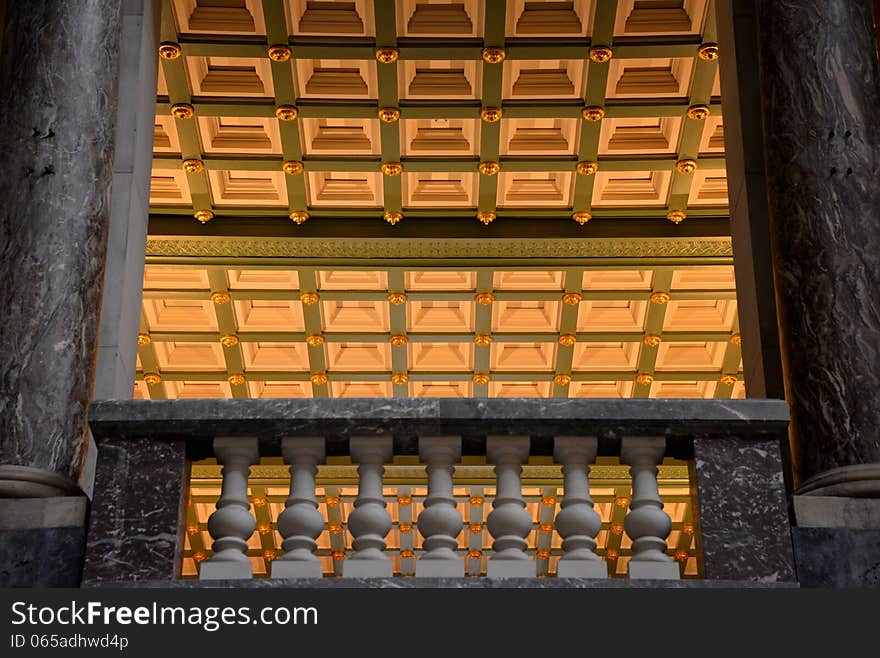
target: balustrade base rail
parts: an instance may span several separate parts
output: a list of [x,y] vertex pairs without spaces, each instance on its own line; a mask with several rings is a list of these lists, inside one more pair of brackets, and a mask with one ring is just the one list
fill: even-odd
[[385,589],[418,589],[423,588],[462,589],[467,588],[488,589],[655,589],[674,588],[678,589],[799,588],[799,583],[792,581],[765,581],[685,579],[679,580],[568,578],[514,578],[502,579],[480,578],[395,578],[382,578],[259,579],[237,580],[187,580],[97,581],[85,583],[83,587],[98,588],[160,588],[201,589],[205,588],[292,589]]
[[772,400],[429,400],[313,400],[222,400],[110,401],[93,404],[89,422],[100,449],[84,579],[87,584],[126,581],[166,581],[179,579],[190,460],[214,456],[222,466],[222,490],[208,522],[213,554],[199,566],[201,581],[255,582],[246,549],[257,525],[248,496],[248,475],[261,458],[281,456],[290,469],[290,494],[276,522],[284,551],[273,559],[272,570],[292,580],[320,573],[315,541],[325,527],[315,494],[315,474],[328,455],[348,455],[358,466],[358,494],[347,520],[353,548],[342,564],[342,582],[408,582],[406,578],[388,580],[393,570],[384,548],[392,523],[383,494],[383,473],[393,456],[417,455],[428,471],[428,494],[416,523],[424,544],[415,569],[417,582],[443,586],[436,576],[464,576],[464,567],[454,551],[464,523],[453,496],[453,471],[464,455],[483,455],[494,468],[496,492],[486,524],[493,540],[487,580],[546,581],[575,587],[581,578],[536,579],[536,563],[526,554],[526,538],[533,528],[522,494],[521,468],[532,455],[551,456],[563,468],[564,494],[553,524],[563,543],[559,574],[604,582],[604,566],[595,551],[600,522],[590,495],[589,472],[598,455],[614,455],[630,467],[632,495],[623,525],[633,547],[628,565],[629,581],[679,581],[679,568],[665,552],[672,525],[659,493],[656,468],[666,456],[691,460],[695,505],[694,523],[705,579],[718,581],[787,582],[795,581],[779,446],[788,422],[787,404]]

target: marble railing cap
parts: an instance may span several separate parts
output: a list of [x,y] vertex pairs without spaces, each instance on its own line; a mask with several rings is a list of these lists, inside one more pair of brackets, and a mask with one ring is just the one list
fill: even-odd
[[621,436],[664,436],[668,437],[715,436],[763,437],[785,433],[789,419],[788,404],[782,400],[598,399],[257,399],[113,400],[94,402],[89,409],[89,424],[97,442],[110,438],[186,439],[190,443],[200,443],[217,436],[258,436],[261,440],[261,455],[277,453],[278,439],[283,436],[327,436],[329,454],[347,454],[347,437],[359,435],[391,435],[395,437],[395,454],[417,454],[416,435],[463,435],[465,454],[478,454],[485,449],[486,435],[532,435],[532,454],[552,454],[552,435],[600,436],[600,452],[614,452]]

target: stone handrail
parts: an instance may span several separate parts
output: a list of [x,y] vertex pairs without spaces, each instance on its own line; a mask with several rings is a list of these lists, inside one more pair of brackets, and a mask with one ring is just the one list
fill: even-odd
[[[788,405],[776,400],[311,399],[307,400],[230,400],[98,401],[90,407],[90,426],[100,450],[84,580],[88,583],[175,579],[178,574],[189,460],[214,456],[223,467],[222,494],[207,526],[214,541],[213,556],[200,566],[201,580],[251,579],[246,542],[256,527],[246,492],[249,469],[263,457],[282,456],[291,473],[291,492],[278,522],[284,552],[272,562],[272,579],[319,579],[322,570],[313,552],[323,525],[314,492],[316,467],[329,455],[348,455],[359,468],[358,496],[349,519],[354,549],[343,565],[344,578],[389,578],[392,566],[383,551],[391,523],[382,494],[383,467],[396,455],[418,455],[428,471],[428,496],[418,522],[425,550],[416,563],[416,577],[463,577],[462,561],[453,551],[463,523],[452,496],[452,471],[463,455],[482,455],[495,466],[497,493],[486,524],[494,540],[487,575],[491,578],[535,578],[535,564],[524,551],[532,525],[522,496],[521,467],[533,455],[550,455],[563,466],[564,495],[555,525],[563,541],[558,578],[606,578],[608,573],[594,550],[600,525],[589,491],[589,470],[598,455],[615,455],[631,468],[633,497],[623,526],[634,544],[628,570],[630,579],[678,579],[679,567],[664,553],[671,524],[657,490],[657,465],[667,456],[692,460],[698,534],[706,579],[794,581],[779,444],[788,424]],[[752,544],[746,556],[741,546],[746,535]]]

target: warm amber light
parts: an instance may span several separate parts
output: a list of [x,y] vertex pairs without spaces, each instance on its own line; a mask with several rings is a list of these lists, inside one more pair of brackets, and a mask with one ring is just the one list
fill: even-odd
[[182,169],[186,172],[190,174],[194,174],[202,172],[204,169],[204,164],[201,160],[192,158],[183,160],[182,165]]
[[396,334],[389,337],[389,342],[392,346],[399,347],[405,346],[408,342],[407,336],[400,334]]
[[636,378],[637,383],[641,385],[649,385],[653,383],[654,379],[653,375],[646,373],[639,373]]
[[546,497],[542,498],[542,505],[550,507],[555,506],[556,502],[556,498],[551,496]]
[[540,531],[545,534],[549,534],[551,533],[553,529],[553,525],[550,523],[542,523],[540,526]]
[[294,211],[290,213],[289,218],[293,221],[298,225],[302,224],[309,219],[310,215],[307,211],[300,210],[298,211]]
[[211,294],[210,298],[212,302],[218,305],[229,303],[231,298],[229,294],[224,292],[215,292]]
[[504,49],[500,47],[487,47],[482,49],[481,55],[484,61],[490,64],[496,64],[501,62],[506,58],[506,53]]
[[298,116],[298,108],[293,105],[286,104],[276,107],[275,114],[276,118],[282,121],[294,121]]
[[159,384],[161,381],[161,376],[157,373],[146,373],[144,376],[145,383],[151,386]]
[[705,120],[711,113],[710,109],[707,105],[697,104],[689,107],[687,111],[687,116],[694,120]]
[[607,46],[599,46],[591,47],[589,53],[590,60],[597,63],[603,63],[608,61],[613,57],[613,52],[611,48]]
[[482,556],[482,551],[480,550],[473,550],[468,553],[469,558],[472,559],[480,559]]
[[392,383],[396,385],[405,385],[408,381],[408,374],[400,372],[402,373],[396,373],[392,374],[391,379]]
[[323,345],[326,339],[320,334],[311,334],[306,337],[306,341],[309,346],[313,347],[317,347]]
[[409,549],[405,549],[400,551],[400,557],[403,559],[412,559],[414,556],[414,552]]
[[220,342],[224,347],[229,348],[233,347],[239,343],[239,339],[235,335],[227,334],[220,337]]
[[496,213],[491,211],[479,211],[477,214],[477,219],[483,224],[487,226],[494,221],[497,217]]
[[616,506],[624,508],[628,506],[630,501],[630,499],[626,497],[617,497],[614,502]]
[[396,121],[400,118],[400,111],[398,108],[390,107],[381,108],[378,112],[378,115],[381,121],[387,123],[392,123]]
[[611,549],[607,551],[605,556],[607,561],[612,561],[617,560],[619,556],[619,552],[616,550]]
[[392,47],[381,47],[376,50],[375,54],[376,58],[380,63],[387,64],[395,62],[399,58],[399,53],[397,49]]
[[644,338],[644,344],[650,347],[654,347],[658,346],[661,342],[661,336],[654,334],[647,334]]
[[669,302],[670,298],[670,294],[666,292],[654,292],[650,297],[650,302],[657,304],[665,304]]
[[339,534],[342,532],[342,528],[341,524],[337,524],[333,523],[334,524],[328,524],[328,529],[331,534]]
[[737,381],[736,375],[730,374],[724,374],[720,377],[719,381],[722,385],[733,386]]
[[680,173],[687,174],[691,174],[695,172],[697,168],[697,162],[692,159],[681,159],[676,164],[676,168]]
[[582,301],[582,297],[581,293],[575,292],[570,292],[564,294],[562,298],[564,303],[568,305],[576,306]]
[[555,375],[553,380],[556,385],[562,386],[566,386],[570,384],[572,378],[570,374],[564,373],[560,373]]
[[713,61],[718,59],[719,55],[719,47],[717,43],[712,42],[708,42],[701,45],[698,51],[698,56],[702,59],[708,61]]
[[484,503],[484,498],[480,496],[472,496],[469,501],[471,506],[482,506]]
[[493,161],[484,161],[479,163],[478,168],[481,174],[488,176],[492,176],[497,174],[500,170],[500,163]]
[[203,224],[209,221],[215,217],[214,213],[210,210],[198,210],[193,215],[199,222]]
[[492,341],[491,335],[487,334],[476,334],[474,337],[474,343],[479,346],[484,347],[490,345]]
[[387,295],[388,302],[394,305],[400,305],[405,303],[407,298],[406,294],[402,292],[392,292]]
[[149,334],[143,333],[139,333],[138,336],[137,342],[139,346],[145,346],[151,344],[151,338]]
[[246,380],[245,375],[237,373],[236,374],[232,374],[228,376],[227,380],[231,386],[239,386],[244,384]]
[[304,168],[303,163],[299,161],[292,160],[290,161],[285,161],[282,166],[282,170],[289,175],[297,175],[302,173]]
[[405,534],[409,534],[412,530],[413,527],[411,523],[400,523],[398,527],[400,533]]
[[318,302],[319,298],[318,294],[315,292],[304,292],[300,294],[300,300],[302,304],[307,305],[312,305]]
[[473,534],[478,534],[482,532],[483,528],[481,524],[470,524],[469,527],[469,531]]
[[279,44],[270,46],[267,51],[268,57],[275,62],[284,62],[290,59],[291,55],[291,50],[288,46]]
[[182,120],[186,120],[192,118],[194,115],[194,107],[187,103],[177,103],[171,106],[171,115],[177,119]]
[[495,298],[493,293],[489,292],[485,292],[483,293],[479,293],[475,295],[476,302],[483,306],[487,306],[493,303]]
[[597,162],[593,161],[582,161],[577,164],[576,168],[578,173],[582,175],[591,175],[595,174],[598,170],[599,166]]
[[267,505],[268,503],[267,499],[263,497],[254,497],[252,500],[252,504],[256,507],[261,507]]
[[561,334],[558,339],[559,344],[566,347],[572,347],[576,342],[576,336],[572,334]]
[[327,383],[328,379],[327,375],[324,373],[312,373],[310,376],[310,380],[313,385],[317,386],[321,386]]
[[159,48],[158,51],[161,58],[169,60],[177,59],[181,54],[181,48],[178,43],[171,41],[164,41],[159,44]]
[[264,535],[270,533],[271,529],[271,525],[264,523],[262,523],[257,526],[257,530],[259,533]]
[[478,385],[485,385],[489,383],[490,379],[490,375],[487,373],[475,373],[473,376],[473,382]]
[[593,122],[597,122],[604,118],[605,114],[604,108],[599,106],[585,106],[582,111],[582,116],[587,120]]
[[337,497],[333,496],[328,496],[325,500],[327,506],[330,507],[334,507],[339,505],[340,501],[341,500]]
[[411,496],[407,495],[402,495],[397,498],[398,505],[403,506],[407,506],[411,505],[412,501]]
[[537,552],[537,558],[542,559],[540,560],[545,560],[549,559],[551,555],[551,551],[547,549],[542,549]]
[[673,223],[678,224],[682,222],[687,216],[686,212],[679,210],[673,210],[668,213],[667,214],[666,218]]
[[385,175],[390,176],[396,176],[401,174],[403,170],[403,165],[398,162],[384,162],[381,166],[381,170]]
[[615,524],[611,525],[610,530],[613,534],[619,536],[623,534],[624,530],[624,526],[619,524]]
[[403,213],[399,211],[386,211],[383,216],[384,220],[393,226],[400,222],[403,218]]

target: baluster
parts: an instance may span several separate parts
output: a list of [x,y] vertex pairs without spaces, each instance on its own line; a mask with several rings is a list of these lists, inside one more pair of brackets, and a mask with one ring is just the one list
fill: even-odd
[[494,436],[487,439],[487,455],[489,462],[495,464],[496,482],[496,494],[493,504],[493,510],[487,518],[487,526],[493,538],[493,555],[488,561],[487,576],[491,578],[526,577],[536,577],[536,563],[530,559],[525,552],[527,545],[525,538],[532,529],[532,520],[525,507],[521,483],[521,465],[527,461],[530,447],[529,437]]
[[634,579],[676,579],[680,577],[678,565],[665,553],[667,546],[665,541],[671,531],[671,519],[663,510],[663,503],[659,495],[657,479],[657,465],[662,461],[665,451],[665,439],[661,437],[622,438],[621,461],[629,465],[632,478],[632,497],[629,511],[623,523],[627,534],[633,541],[633,555],[629,563],[629,578]]
[[386,543],[384,538],[392,527],[391,517],[387,510],[383,492],[382,479],[385,464],[392,456],[392,437],[354,437],[350,439],[351,459],[358,464],[359,485],[355,508],[348,518],[348,527],[353,536],[354,555],[343,563],[343,577],[392,577],[392,563],[384,554]]
[[282,440],[282,452],[286,463],[290,464],[291,483],[289,496],[285,503],[285,509],[278,518],[278,529],[283,538],[282,547],[285,553],[271,564],[271,574],[272,578],[322,578],[321,562],[313,553],[317,546],[316,540],[324,528],[323,516],[318,512],[318,502],[315,496],[315,479],[318,464],[325,461],[325,443],[322,437],[289,437]]
[[424,538],[425,554],[416,562],[416,577],[464,577],[464,561],[456,555],[457,539],[463,528],[463,519],[456,506],[453,490],[454,465],[461,457],[461,439],[457,437],[419,437],[419,449],[421,460],[427,464],[428,484],[428,496],[424,502],[424,508],[417,520],[418,530]]
[[250,512],[250,506],[247,495],[248,478],[251,465],[260,462],[257,438],[222,437],[213,439],[213,449],[218,462],[223,466],[221,496],[208,521],[208,530],[214,541],[212,547],[214,554],[210,559],[202,563],[199,572],[200,580],[243,579],[252,577],[252,566],[247,554],[247,541],[256,528],[255,518]]
[[597,438],[567,436],[554,438],[554,460],[563,464],[562,470],[564,478],[564,496],[555,521],[556,530],[563,539],[562,547],[564,554],[557,564],[557,576],[562,577],[589,578],[608,578],[607,566],[595,552],[596,544],[595,538],[601,528],[601,518],[595,510],[589,489],[589,478],[590,466],[595,460],[597,452]]

